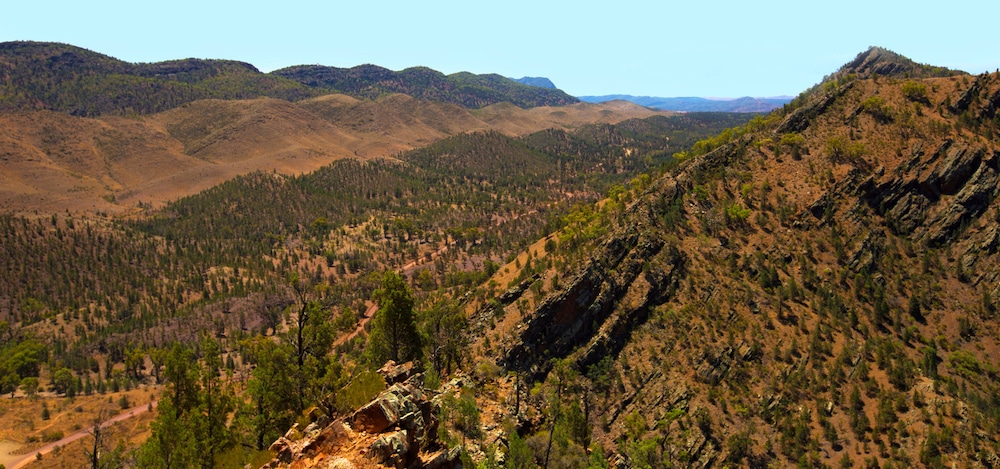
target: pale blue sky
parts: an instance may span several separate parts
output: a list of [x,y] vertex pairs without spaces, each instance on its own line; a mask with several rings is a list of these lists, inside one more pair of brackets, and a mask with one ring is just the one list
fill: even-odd
[[912,1],[844,0],[831,2],[694,0],[649,2],[628,0],[555,2],[516,0],[489,3],[470,1],[332,1],[236,2],[176,0],[166,2],[5,0],[0,16],[0,41],[29,40],[70,43],[132,62],[147,62],[190,57],[235,59],[250,62],[264,72],[299,63],[347,67],[369,62],[397,70],[421,64],[444,72],[499,73],[510,77],[545,76],[571,95],[624,94],[662,96],[713,96],[720,97],[793,95],[814,84],[872,44],[882,46],[921,62],[979,73],[1000,67],[1000,37],[994,23],[1000,16],[1000,1]]

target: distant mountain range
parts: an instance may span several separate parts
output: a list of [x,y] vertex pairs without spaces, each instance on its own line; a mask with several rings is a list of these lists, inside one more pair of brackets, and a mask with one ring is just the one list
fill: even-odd
[[591,96],[580,96],[579,99],[585,102],[597,103],[614,100],[623,100],[644,106],[658,109],[687,112],[768,112],[791,101],[792,97],[781,97],[761,98],[745,97],[733,99],[713,99],[697,97],[662,97],[636,96],[616,94],[617,95]]
[[72,45],[44,42],[16,41],[0,43],[0,110],[53,110],[83,116],[151,114],[164,111],[201,99],[247,99],[270,97],[293,102],[333,93],[343,93],[359,98],[371,99],[395,93],[404,93],[418,99],[457,104],[467,108],[477,108],[507,101],[524,108],[577,103],[577,99],[559,90],[525,85],[496,74],[477,75],[465,72],[446,75],[425,67],[416,67],[397,72],[373,65],[342,68],[307,65],[291,67],[264,74],[251,64],[228,60],[183,59],[154,63],[131,63]]
[[550,89],[556,89],[556,87],[552,81],[547,78],[543,77],[523,77],[519,79],[512,79],[515,81],[522,84],[532,86]]

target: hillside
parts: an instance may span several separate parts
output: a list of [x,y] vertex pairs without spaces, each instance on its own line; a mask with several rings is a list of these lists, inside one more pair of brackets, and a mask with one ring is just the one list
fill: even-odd
[[[564,250],[581,231],[562,231],[560,249],[545,256],[544,264],[571,265],[570,270],[542,269],[542,283],[557,275],[562,286],[527,301],[536,306],[529,311],[509,309],[480,343],[502,368],[580,401],[593,433],[569,438],[552,458],[583,458],[583,448],[595,444],[637,466],[724,464],[833,466],[960,465],[998,460],[1000,417],[997,413],[997,303],[1000,148],[997,144],[1000,75],[972,77],[850,80],[803,97],[801,107],[776,114],[707,143],[676,170],[634,194],[617,215],[589,221],[608,234]],[[552,420],[528,416],[514,418],[527,441],[547,435]],[[525,395],[539,415],[552,405]],[[572,432],[568,416],[553,423]]]
[[[594,124],[571,130],[549,129],[517,139],[495,131],[457,134],[425,147],[387,157],[339,159],[313,172],[293,177],[259,170],[179,200],[124,217],[59,211],[0,215],[0,391],[11,396],[11,411],[0,414],[2,450],[18,448],[21,454],[80,429],[69,424],[100,417],[87,409],[71,410],[72,399],[105,401],[135,390],[145,399],[163,398],[149,445],[161,440],[194,445],[156,428],[175,411],[178,366],[189,364],[196,368],[185,372],[218,391],[218,409],[234,423],[220,422],[212,430],[238,467],[268,455],[267,449],[319,395],[369,374],[364,343],[376,307],[371,298],[383,271],[400,271],[418,292],[421,323],[447,319],[456,333],[434,339],[454,345],[464,338],[456,299],[487,298],[503,287],[495,283],[482,286],[507,258],[558,227],[575,206],[588,206],[637,175],[670,160],[671,154],[742,120],[736,115],[684,115],[630,119],[617,124]],[[274,99],[227,103],[197,102],[188,107],[207,106],[193,114],[158,117],[163,127],[194,155],[221,161],[227,157],[217,142],[246,137],[244,122],[264,120],[260,133],[280,147],[285,119],[261,119],[254,108],[276,106],[292,117],[302,109]],[[262,346],[275,345],[272,357],[285,357],[302,319],[308,321],[310,353],[308,362],[281,365],[282,374],[302,386],[260,385]],[[42,424],[17,416],[38,415],[46,404],[57,417],[67,409],[83,414]],[[323,399],[325,412],[356,406],[358,398],[346,393]],[[271,389],[281,398],[262,407],[250,406],[250,397]],[[442,364],[451,368],[464,351],[455,351]],[[137,145],[137,155],[121,154],[122,161],[150,154]],[[59,455],[45,457],[43,464],[60,463]],[[138,444],[132,439],[118,447],[121,452]],[[189,386],[200,398],[203,383]],[[227,371],[205,371],[223,363]],[[108,458],[122,456],[108,447]],[[361,104],[345,96],[347,106]],[[200,433],[199,441],[216,441]]]
[[[132,429],[93,443],[105,465],[151,467],[625,467],[992,467],[1000,465],[1000,327],[997,322],[1000,269],[1000,73],[972,76],[925,66],[895,74],[864,71],[904,69],[909,59],[872,49],[770,115],[691,113],[664,116],[624,101],[526,109],[505,102],[474,109],[392,93],[371,101],[340,94],[303,99],[199,100],[152,116],[84,118],[47,110],[3,113],[11,131],[0,136],[3,188],[28,207],[49,181],[61,181],[60,198],[40,211],[0,214],[0,393],[12,396],[0,418],[0,446],[28,454],[95,417],[98,404],[159,398],[156,416],[136,443]],[[158,183],[191,194],[118,217],[65,209],[94,192],[112,209],[147,199]],[[228,167],[248,172],[202,191],[193,186]],[[40,463],[65,466],[55,450]]]
[[127,211],[141,204],[156,205],[201,191],[239,175],[255,171],[273,171],[283,174],[299,174],[312,171],[339,158],[385,156],[411,149],[463,132],[496,129],[510,135],[525,135],[550,127],[569,129],[596,122],[613,123],[632,118],[670,114],[637,107],[623,107],[615,104],[522,109],[506,103],[471,112],[457,105],[419,100],[403,95],[392,95],[371,101],[335,94],[295,102],[268,98],[248,100],[200,100],[149,116],[87,118],[50,111],[0,112],[0,123],[6,131],[0,137],[0,210],[116,212]]
[[475,109],[502,102],[508,102],[523,108],[572,104],[579,101],[555,88],[533,86],[494,74],[479,75],[463,72],[447,75],[425,67],[415,67],[396,72],[370,64],[349,68],[318,66],[295,66],[273,71],[273,75],[289,79],[314,88],[322,88],[358,97],[372,99],[392,93],[403,93],[419,99],[452,103]]

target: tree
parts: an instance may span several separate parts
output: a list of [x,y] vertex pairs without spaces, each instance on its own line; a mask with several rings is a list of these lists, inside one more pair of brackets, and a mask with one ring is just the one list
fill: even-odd
[[20,383],[21,379],[15,372],[8,371],[0,376],[0,394],[10,393],[12,399]]
[[506,463],[506,467],[512,469],[533,469],[537,467],[535,462],[533,453],[523,438],[519,435],[517,431],[513,430],[510,434]]
[[37,392],[39,387],[39,382],[37,377],[33,377],[22,378],[20,386],[22,390],[29,398],[33,398]]
[[287,371],[293,364],[291,348],[288,344],[277,343],[264,337],[257,337],[244,343],[249,353],[244,358],[255,366],[246,389],[251,401],[239,413],[240,418],[245,421],[253,435],[253,445],[259,450],[265,449],[267,445],[290,427],[295,417],[295,384],[291,375]]
[[229,422],[235,406],[235,400],[232,393],[223,383],[220,377],[223,364],[220,347],[212,337],[204,337],[199,347],[202,353],[202,360],[197,360],[194,351],[180,344],[174,344],[165,360],[164,375],[168,383],[168,389],[160,403],[157,419],[151,426],[152,434],[139,453],[139,466],[165,468],[198,466],[211,469],[215,463],[215,457],[234,443]]
[[[172,397],[172,405],[170,409],[176,411],[178,416],[196,408],[198,401],[198,385],[199,367],[192,350],[179,343],[175,343],[165,360],[164,376],[168,383],[168,391]],[[161,407],[160,414],[165,411]]]
[[456,366],[460,365],[462,354],[468,342],[465,332],[467,325],[467,318],[454,301],[443,300],[436,303],[428,310],[422,314],[422,326],[423,336],[428,341],[427,346],[430,360],[436,372],[440,374],[442,372],[450,373],[453,365]]
[[191,417],[196,442],[197,454],[203,468],[213,468],[215,456],[229,446],[233,440],[227,424],[229,417],[235,406],[235,401],[229,389],[224,386],[220,378],[220,374],[223,366],[220,347],[214,339],[205,336],[202,341],[203,360],[204,364],[200,378],[200,389],[198,393],[198,405]]
[[59,369],[53,374],[52,381],[57,393],[66,394],[74,384],[74,378],[70,370],[64,367]]
[[113,435],[113,426],[104,423],[112,417],[112,413],[106,409],[102,409],[92,421],[91,426],[85,431],[95,439],[91,448],[85,451],[88,466],[92,469],[108,469],[112,468],[123,467],[123,452],[121,447],[112,449],[109,444]]
[[414,302],[412,293],[401,275],[391,270],[384,274],[380,288],[374,292],[373,299],[380,306],[372,321],[373,325],[369,340],[368,351],[371,362],[377,366],[390,359],[397,362],[412,360],[420,356],[421,339],[417,329],[413,310]]
[[188,468],[196,465],[196,451],[195,438],[184,418],[178,416],[179,411],[175,408],[171,397],[167,396],[158,401],[158,418],[151,424],[152,434],[142,445],[137,452],[137,467],[160,469]]
[[288,279],[296,298],[295,311],[289,329],[283,336],[284,342],[290,345],[293,350],[292,366],[287,370],[293,375],[296,386],[295,399],[295,412],[300,412],[306,408],[306,398],[312,396],[311,388],[327,370],[329,353],[335,338],[335,333],[331,310],[320,303],[319,299],[329,286],[325,284],[314,285],[300,280],[297,274],[290,274]]

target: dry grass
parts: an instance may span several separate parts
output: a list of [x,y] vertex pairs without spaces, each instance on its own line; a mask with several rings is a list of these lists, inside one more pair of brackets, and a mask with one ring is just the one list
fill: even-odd
[[552,127],[570,128],[589,123],[612,122],[658,114],[650,109],[613,103],[597,105],[584,103],[558,108],[544,107],[527,110],[504,104],[473,111],[449,104],[421,101],[397,93],[374,101],[361,101],[341,95],[331,95],[295,103],[266,98],[240,101],[202,100],[160,114],[134,118],[81,118],[51,111],[0,113],[0,125],[5,131],[0,137],[0,211],[47,211],[122,212],[135,208],[140,203],[156,205],[201,191],[239,175],[254,171],[272,171],[284,174],[299,174],[312,171],[339,158],[389,156],[463,132],[495,129],[514,136]]
[[[99,415],[117,415],[123,412],[120,403],[122,397],[127,397],[131,410],[149,404],[162,390],[160,386],[139,388],[128,391],[70,398],[43,395],[33,399],[21,396],[12,399],[8,396],[0,400],[0,463],[12,468],[12,463],[48,444],[55,434],[66,437],[90,427]],[[79,467],[83,460],[85,445],[92,444],[92,439],[85,437],[26,467]],[[137,444],[144,440],[148,434],[149,422],[155,418],[155,412],[146,412],[134,418],[118,423],[112,435],[115,440],[126,437],[128,444]],[[48,406],[49,420],[42,420],[43,405]]]

